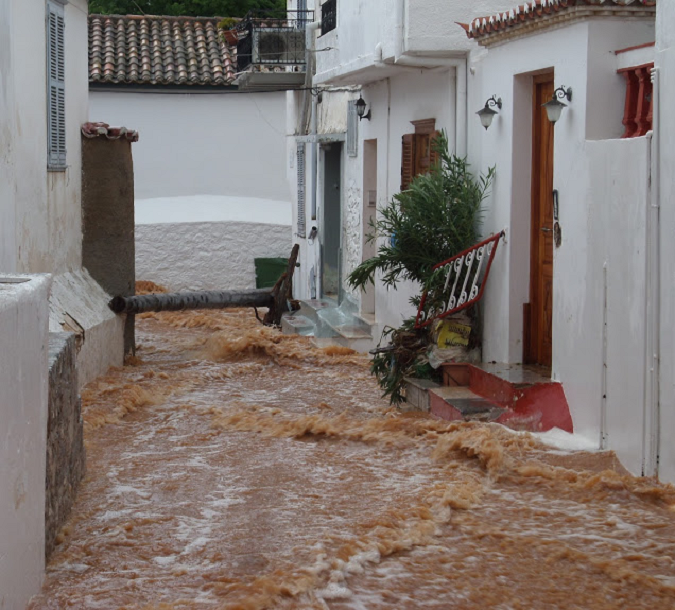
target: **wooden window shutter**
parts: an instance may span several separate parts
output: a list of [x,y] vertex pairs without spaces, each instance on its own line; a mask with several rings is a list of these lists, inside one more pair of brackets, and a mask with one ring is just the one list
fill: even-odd
[[430,155],[430,163],[431,167],[432,167],[439,163],[440,159],[438,154],[435,149],[435,144],[436,138],[440,135],[440,131],[435,131],[432,135],[430,144],[431,148]]
[[306,238],[306,182],[305,143],[297,143],[297,150],[296,160],[297,168],[297,236],[301,238]]
[[65,117],[66,113],[65,100],[65,23],[63,7],[59,5],[48,3],[47,39],[48,93],[48,168],[55,170],[62,170],[66,168],[66,134]]
[[401,173],[401,191],[407,190],[414,176],[415,168],[415,138],[414,134],[407,134],[402,137],[402,150]]
[[347,152],[349,156],[354,157],[358,156],[358,115],[357,113],[356,100],[348,101],[347,132],[346,138],[347,146]]

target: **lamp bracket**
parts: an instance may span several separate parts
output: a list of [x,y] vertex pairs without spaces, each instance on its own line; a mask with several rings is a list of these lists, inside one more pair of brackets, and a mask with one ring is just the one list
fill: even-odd
[[572,88],[561,85],[560,87],[556,88],[552,96],[552,99],[567,99],[570,103],[572,100]]

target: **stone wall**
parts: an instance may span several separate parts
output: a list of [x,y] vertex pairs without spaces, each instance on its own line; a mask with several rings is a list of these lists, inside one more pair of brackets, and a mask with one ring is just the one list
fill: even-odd
[[[135,294],[134,196],[134,173],[131,147],[135,137],[112,136],[107,127],[99,130],[100,136],[96,136],[97,130],[88,124],[83,127],[82,151],[83,157],[83,188],[82,211],[83,223],[82,264],[108,294],[126,296]],[[134,316],[127,316],[125,331],[125,352],[134,351]]]
[[85,453],[83,437],[83,423],[81,415],[81,402],[78,388],[76,363],[77,359],[77,335],[73,333],[60,332],[49,334],[49,388],[47,444],[45,527],[45,554],[47,559],[54,549],[57,532],[67,518],[75,499],[76,493],[85,471]]

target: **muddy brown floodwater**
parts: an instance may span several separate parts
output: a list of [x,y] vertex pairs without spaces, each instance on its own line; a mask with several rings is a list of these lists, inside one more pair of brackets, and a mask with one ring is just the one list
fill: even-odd
[[612,453],[569,453],[548,449],[530,435],[511,433],[496,425],[450,423],[397,414],[380,397],[365,358],[342,349],[313,349],[306,340],[260,327],[249,311],[144,315],[138,318],[139,353],[131,364],[91,383],[82,393],[89,469],[69,523],[62,529],[42,593],[32,601],[30,609],[243,609],[283,608],[349,610],[392,608],[494,609],[603,608],[675,609],[675,489],[647,479],[635,479],[624,472]]

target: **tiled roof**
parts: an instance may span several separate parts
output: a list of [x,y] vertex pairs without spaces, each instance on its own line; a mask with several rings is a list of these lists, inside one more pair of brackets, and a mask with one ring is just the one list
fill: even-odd
[[91,83],[165,85],[201,85],[222,86],[231,84],[235,77],[236,51],[225,42],[218,27],[219,18],[196,18],[186,17],[89,15],[89,79]]
[[651,14],[655,12],[656,0],[533,0],[508,11],[473,19],[469,24],[458,24],[466,30],[468,38],[475,39],[479,42],[494,37],[503,38],[512,33],[529,30],[539,25],[543,26],[581,16],[606,13],[633,14],[642,12]]
[[139,139],[139,135],[137,131],[128,129],[124,127],[111,127],[106,123],[99,122],[95,123],[89,122],[82,125],[81,130],[83,136],[90,139],[101,137],[111,140],[117,140],[123,138],[132,142],[137,142]]

